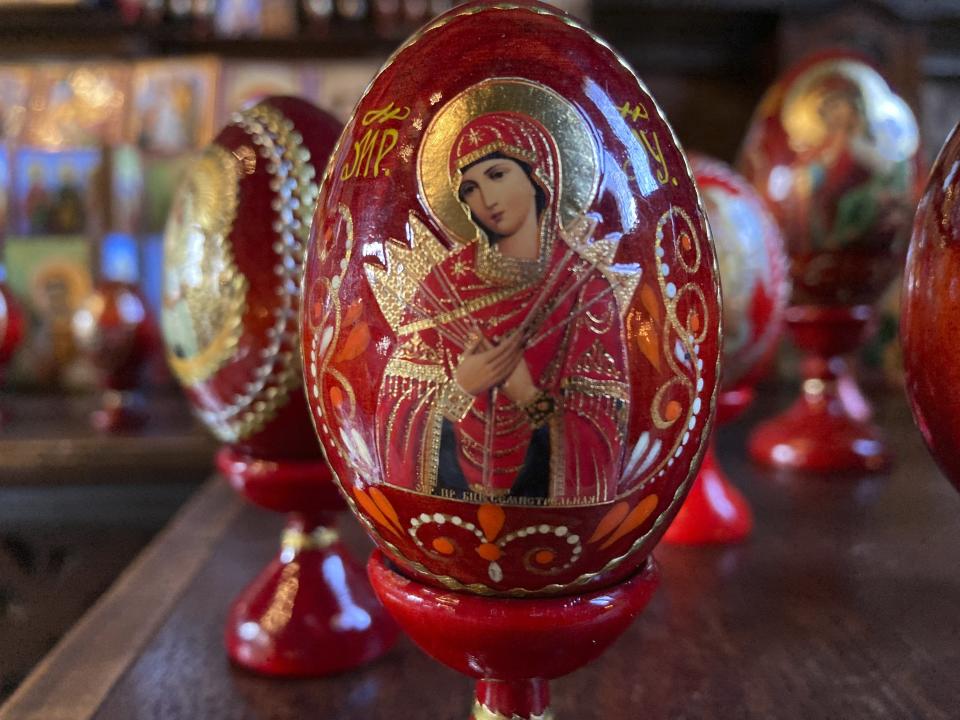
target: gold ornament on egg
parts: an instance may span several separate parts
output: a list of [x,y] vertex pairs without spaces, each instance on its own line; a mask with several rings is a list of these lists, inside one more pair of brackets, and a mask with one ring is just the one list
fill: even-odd
[[164,237],[164,285],[162,327],[168,350],[167,357],[170,367],[184,385],[190,386],[207,380],[232,358],[241,335],[248,283],[236,266],[228,238],[236,216],[239,180],[242,172],[241,164],[235,155],[217,145],[211,145],[204,150],[191,166],[174,200]]

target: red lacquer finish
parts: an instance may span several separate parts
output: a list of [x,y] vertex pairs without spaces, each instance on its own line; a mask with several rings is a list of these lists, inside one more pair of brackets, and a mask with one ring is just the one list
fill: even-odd
[[870,406],[858,388],[845,357],[860,346],[870,331],[873,313],[870,306],[836,307],[794,306],[788,309],[787,322],[795,343],[807,353],[801,365],[803,380],[800,396],[786,412],[759,426],[751,435],[749,445],[751,456],[759,463],[804,471],[861,473],[881,470],[892,461],[880,430],[870,420]]
[[346,498],[380,548],[368,567],[376,591],[399,623],[432,657],[478,680],[473,720],[551,719],[547,682],[596,658],[646,604],[657,582],[650,552],[674,517],[700,463],[715,411],[720,355],[719,281],[716,260],[696,186],[675,136],[648,91],[617,55],[567,16],[544,3],[471,3],[439,16],[401,47],[372,82],[349,121],[323,180],[306,261],[301,326],[307,395],[320,439]]
[[[168,223],[165,242],[165,291],[162,321],[169,362],[199,416],[217,437],[249,455],[264,458],[320,458],[320,452],[310,425],[298,364],[296,311],[302,247],[309,229],[311,210],[315,202],[316,182],[342,126],[332,116],[297,98],[271,98],[238,115],[199,156],[178,191]],[[204,272],[193,274],[189,269],[198,264]],[[193,233],[202,233],[202,245]]]
[[334,472],[354,509],[386,554],[408,575],[436,586],[485,594],[522,596],[579,593],[619,581],[640,567],[674,515],[698,466],[714,408],[719,356],[719,296],[715,261],[697,191],[672,131],[646,89],[611,50],[546,4],[473,4],[451,10],[409,41],[381,71],[356,109],[324,179],[308,251],[302,324],[308,400]]
[[[703,463],[686,499],[664,536],[666,542],[683,545],[702,545],[735,543],[744,540],[751,534],[753,527],[753,513],[747,500],[732,483],[717,460],[714,437],[710,437]],[[755,396],[752,389],[742,388],[737,390],[722,391],[718,397],[716,424],[732,421],[749,406]]]
[[869,328],[870,308],[900,268],[905,250],[919,161],[917,124],[909,107],[871,66],[855,55],[828,51],[799,63],[769,90],[754,118],[741,155],[741,169],[769,204],[782,228],[791,260],[793,293],[788,325],[798,347],[809,354],[803,363],[804,387],[801,398],[786,413],[759,427],[751,442],[751,454],[759,462],[773,466],[814,471],[875,471],[890,462],[878,430],[869,423],[869,410],[843,357],[857,348]]
[[331,116],[297,98],[272,98],[237,114],[197,159],[177,193],[165,237],[165,288],[163,324],[168,360],[200,418],[225,444],[217,459],[222,474],[247,498],[263,508],[290,514],[278,556],[233,602],[224,637],[231,660],[248,669],[268,675],[315,676],[350,669],[379,656],[395,642],[397,629],[371,592],[362,570],[339,543],[334,517],[344,507],[315,437],[303,393],[296,312],[304,247],[316,200],[318,172],[323,168],[341,127]]
[[231,606],[225,630],[225,641],[230,657],[239,664],[266,674],[282,676],[319,676],[351,669],[382,655],[396,640],[396,627],[375,598],[361,566],[350,555],[341,542],[335,524],[336,512],[343,503],[329,476],[329,468],[323,460],[279,461],[252,458],[226,446],[217,454],[217,467],[236,489],[261,507],[289,514],[279,554],[238,597]]
[[[24,317],[22,311],[9,288],[3,281],[2,266],[0,266],[0,387],[2,387],[5,368],[22,340],[24,329]],[[4,421],[4,416],[2,408],[0,408],[0,427]]]
[[98,371],[102,390],[101,407],[93,411],[90,419],[95,428],[103,432],[132,432],[142,428],[148,417],[139,389],[142,370],[150,354],[157,349],[158,341],[156,327],[144,299],[135,285],[121,281],[103,280],[99,284],[72,317],[72,330],[79,349],[91,362]]
[[907,393],[915,420],[931,452],[948,479],[960,490],[960,372],[956,358],[957,339],[960,334],[960,212],[956,199],[960,190],[958,178],[960,167],[960,132],[956,127],[942,149],[933,169],[916,214],[903,284],[900,334],[903,351]]
[[[718,401],[717,424],[729,421],[745,409],[752,398],[752,386],[769,365],[783,330],[785,311],[790,292],[787,258],[783,240],[776,223],[751,185],[722,162],[699,155],[692,155],[691,165],[704,202],[718,256],[724,294],[723,313],[723,377]],[[667,542],[692,545],[738,542],[750,535],[753,524],[752,514],[746,499],[729,480],[718,463],[711,440],[702,468],[679,512],[664,537]]]
[[623,632],[648,603],[659,582],[659,573],[652,558],[633,576],[603,589],[560,598],[484,598],[459,592],[440,590],[404,576],[390,566],[383,553],[376,551],[367,566],[371,582],[380,599],[415,643],[439,662],[477,680],[475,702],[471,720],[533,720],[550,717],[548,681],[570,673],[600,656]]
[[275,512],[292,513],[297,512],[313,516],[339,511],[345,507],[342,499],[331,479],[330,468],[322,457],[298,460],[282,459],[272,459],[246,453],[227,444],[218,452],[216,460],[218,468],[234,489],[256,505]]

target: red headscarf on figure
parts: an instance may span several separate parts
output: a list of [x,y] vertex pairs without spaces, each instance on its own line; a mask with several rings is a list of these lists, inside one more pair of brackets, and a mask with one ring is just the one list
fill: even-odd
[[[516,113],[503,111],[488,113],[474,119],[464,127],[451,147],[449,169],[453,194],[458,196],[463,171],[472,164],[496,152],[522,163],[530,168],[530,178],[544,194],[550,219],[555,221],[558,216],[560,176],[559,153],[547,130],[533,118]],[[549,249],[544,246],[541,250],[541,259]],[[462,201],[465,211],[469,214],[469,207]],[[541,227],[541,240],[545,228]],[[547,241],[553,240],[551,232]]]

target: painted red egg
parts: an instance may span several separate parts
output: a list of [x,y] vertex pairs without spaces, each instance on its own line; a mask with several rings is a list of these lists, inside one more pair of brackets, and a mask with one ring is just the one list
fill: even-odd
[[646,88],[612,50],[569,18],[543,4],[462,5],[433,21],[403,46],[381,70],[354,111],[324,177],[307,260],[302,315],[304,360],[308,395],[322,443],[346,497],[373,537],[405,571],[434,584],[486,594],[560,594],[622,578],[643,562],[683,500],[709,432],[718,377],[720,309],[715,256],[694,183],[674,134]]
[[722,390],[729,390],[751,385],[766,367],[774,352],[784,327],[784,316],[790,293],[789,264],[779,227],[752,186],[722,161],[692,153],[690,160],[711,229],[718,259],[723,290],[723,367]]
[[0,265],[0,373],[2,373],[3,367],[12,356],[18,347],[23,335],[23,314],[11,291],[4,281],[3,265]]
[[72,318],[71,328],[78,347],[103,376],[104,387],[116,390],[129,390],[137,387],[142,366],[157,345],[156,326],[148,311],[146,302],[134,284],[110,280],[100,282],[92,293],[85,299]]
[[[0,262],[0,387],[2,387],[7,366],[18,348],[23,337],[24,317],[19,305],[14,296],[5,282],[5,268]],[[4,424],[6,418],[0,407],[0,427]]]
[[786,239],[793,280],[793,305],[849,305],[874,302],[902,266],[912,216],[919,141],[918,125],[909,106],[872,66],[857,56],[829,51],[801,61],[768,90],[751,123],[740,160],[741,171],[769,203]]
[[945,144],[934,166],[916,214],[903,283],[900,334],[903,351],[907,393],[915,420],[931,452],[948,478],[960,489],[960,457],[956,454],[960,436],[960,375],[954,355],[960,324],[960,206],[956,203],[960,189],[960,128],[955,128]]
[[162,324],[169,365],[182,384],[198,416],[219,439],[257,458],[306,458],[320,456],[303,396],[297,318],[304,251],[317,198],[319,177],[342,127],[334,118],[300,99],[271,98],[234,115],[231,121],[191,164],[176,194],[166,230]]

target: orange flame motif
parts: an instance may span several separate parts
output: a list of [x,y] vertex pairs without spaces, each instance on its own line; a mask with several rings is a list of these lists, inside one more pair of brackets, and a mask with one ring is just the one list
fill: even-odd
[[488,503],[480,506],[478,510],[478,521],[487,541],[475,549],[479,556],[489,562],[494,563],[502,557],[502,550],[493,542],[499,534],[505,523],[506,516],[504,510],[499,506]]
[[499,506],[488,503],[480,506],[478,510],[478,520],[485,537],[489,543],[494,541],[502,529],[506,518],[504,510]]
[[449,538],[443,537],[438,537],[433,540],[432,545],[433,549],[443,555],[451,555],[455,552],[456,548],[453,542]]
[[667,403],[664,416],[667,421],[672,422],[676,421],[679,417],[682,411],[682,406],[677,400],[672,400]]
[[629,503],[625,501],[621,501],[611,508],[598,525],[594,533],[588,541],[591,544],[596,542],[602,539],[611,533],[616,529],[628,514],[629,510]]
[[353,494],[359,504],[370,517],[380,525],[398,537],[403,539],[403,528],[396,511],[384,493],[379,488],[369,487],[369,496],[362,487],[357,486],[353,487]]
[[352,328],[345,342],[333,359],[336,362],[342,362],[352,360],[358,357],[365,351],[369,344],[371,338],[368,325],[364,322],[360,322]]
[[359,318],[362,312],[362,300],[359,299],[351,304],[346,313],[343,320],[343,327],[351,327]]
[[372,486],[369,490],[369,494],[372,498],[374,502],[383,514],[401,534],[403,531],[403,527],[399,519],[398,514],[384,493],[379,488]]
[[655,369],[659,372],[661,368],[660,344],[662,319],[661,308],[655,292],[651,286],[645,283],[640,288],[641,303],[648,317],[644,317],[642,312],[636,309],[631,311],[628,321],[630,336],[635,338],[639,348],[643,354]]
[[358,300],[351,304],[345,313],[341,328],[351,328],[345,341],[333,358],[334,362],[350,361],[360,356],[367,348],[371,339],[369,327],[366,322],[360,320],[363,309],[362,300]]
[[661,317],[660,306],[657,300],[656,294],[652,287],[648,284],[644,284],[641,289],[641,301],[644,307],[654,321],[659,325],[661,321]]
[[659,501],[657,495],[653,494],[643,498],[631,511],[626,500],[613,506],[599,523],[595,532],[588,542],[592,544],[606,539],[600,547],[601,550],[609,547],[617,541],[641,525],[646,521],[656,508]]

